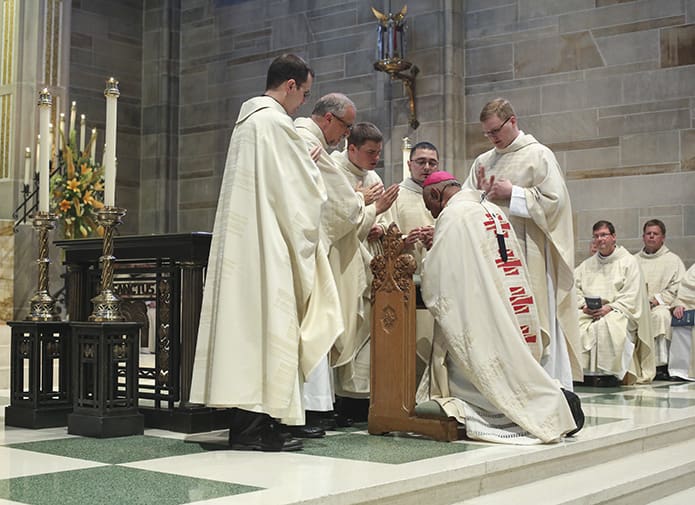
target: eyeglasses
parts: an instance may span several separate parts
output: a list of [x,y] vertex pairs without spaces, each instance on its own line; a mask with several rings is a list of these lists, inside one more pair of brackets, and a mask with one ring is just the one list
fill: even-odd
[[437,160],[424,158],[419,158],[417,159],[411,160],[412,162],[421,167],[425,167],[428,163],[431,167],[435,168],[439,166],[439,162]]
[[346,121],[335,114],[333,113],[330,114],[339,121],[347,130],[352,131],[353,125],[346,122]]
[[609,237],[613,234],[607,233],[601,233],[593,235],[593,240],[604,239]]
[[501,130],[505,125],[511,118],[513,116],[510,116],[498,127],[494,129],[488,131],[484,131],[482,132],[485,137],[490,137],[495,136],[495,137],[499,134]]

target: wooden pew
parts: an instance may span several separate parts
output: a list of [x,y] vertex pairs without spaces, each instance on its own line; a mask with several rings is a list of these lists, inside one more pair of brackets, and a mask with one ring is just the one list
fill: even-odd
[[442,441],[458,440],[458,424],[454,418],[436,417],[428,418],[415,416],[416,370],[416,346],[415,323],[416,311],[415,289],[412,277],[416,269],[415,259],[409,254],[403,253],[404,241],[398,227],[391,223],[384,238],[384,254],[375,256],[370,264],[374,278],[372,286],[371,367],[371,386],[368,428],[369,434],[382,434],[394,431],[413,432]]

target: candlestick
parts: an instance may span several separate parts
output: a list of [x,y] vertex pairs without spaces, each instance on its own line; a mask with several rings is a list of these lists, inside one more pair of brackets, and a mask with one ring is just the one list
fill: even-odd
[[110,207],[114,206],[115,202],[116,167],[115,163],[116,151],[117,101],[120,93],[118,86],[118,81],[112,77],[108,80],[104,94],[106,98],[106,131],[104,161],[105,169],[105,175],[104,202],[105,206]]
[[115,258],[114,253],[113,234],[116,226],[122,224],[122,219],[127,209],[107,206],[99,210],[97,214],[97,222],[104,227],[102,254],[100,258],[101,270],[100,293],[91,300],[93,304],[93,313],[87,318],[91,321],[103,322],[108,321],[124,321],[120,311],[120,300],[113,289],[114,264]]
[[85,145],[86,125],[86,116],[85,114],[81,114],[80,119],[80,142],[79,149],[80,153],[84,152]]
[[71,106],[69,123],[68,136],[69,137],[75,129],[76,111],[76,102],[72,100]]
[[25,156],[24,179],[24,185],[28,187],[30,182],[31,166],[31,151],[30,147],[25,147]]
[[49,125],[52,101],[51,95],[46,87],[39,94],[40,137],[40,159],[41,161],[39,187],[39,211],[47,214],[49,210],[49,196],[50,192],[49,183],[50,178],[49,173],[50,146],[51,138],[49,129]]
[[57,148],[60,152],[63,146],[63,140],[65,137],[65,113],[61,112],[59,118],[59,134]]
[[[33,226],[39,235],[39,256],[37,260],[38,268],[38,286],[35,294],[30,301],[30,313],[27,317],[27,320],[40,321],[56,321],[60,320],[60,315],[54,299],[51,296],[48,290],[48,280],[50,260],[48,252],[48,232],[54,229],[58,217],[54,215],[40,211],[33,216]],[[50,101],[50,93],[48,96]]]
[[407,136],[402,138],[402,160],[403,166],[402,168],[403,180],[406,180],[410,175],[410,171],[408,163],[410,159],[410,153],[411,149],[410,140]]

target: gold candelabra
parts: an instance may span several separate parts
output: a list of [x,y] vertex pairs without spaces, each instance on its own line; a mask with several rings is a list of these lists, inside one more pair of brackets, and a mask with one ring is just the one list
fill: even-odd
[[120,299],[115,293],[113,289],[114,263],[115,259],[114,254],[113,233],[116,226],[122,224],[122,219],[127,209],[109,206],[101,209],[97,214],[97,221],[104,229],[102,256],[100,257],[101,271],[100,293],[91,300],[93,304],[93,312],[89,317],[89,321],[102,322],[116,322],[125,320],[120,311]]

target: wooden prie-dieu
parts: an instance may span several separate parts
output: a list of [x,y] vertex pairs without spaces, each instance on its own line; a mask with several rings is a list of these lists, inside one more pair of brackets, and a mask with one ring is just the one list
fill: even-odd
[[404,253],[404,240],[396,224],[391,224],[384,237],[384,254],[375,256],[370,264],[373,273],[372,296],[371,357],[371,386],[368,430],[370,434],[384,434],[390,432],[414,432],[442,441],[458,440],[458,424],[454,418],[439,417],[435,418],[419,417],[415,415],[416,371],[416,299],[413,275],[416,269],[416,262],[412,255]]

